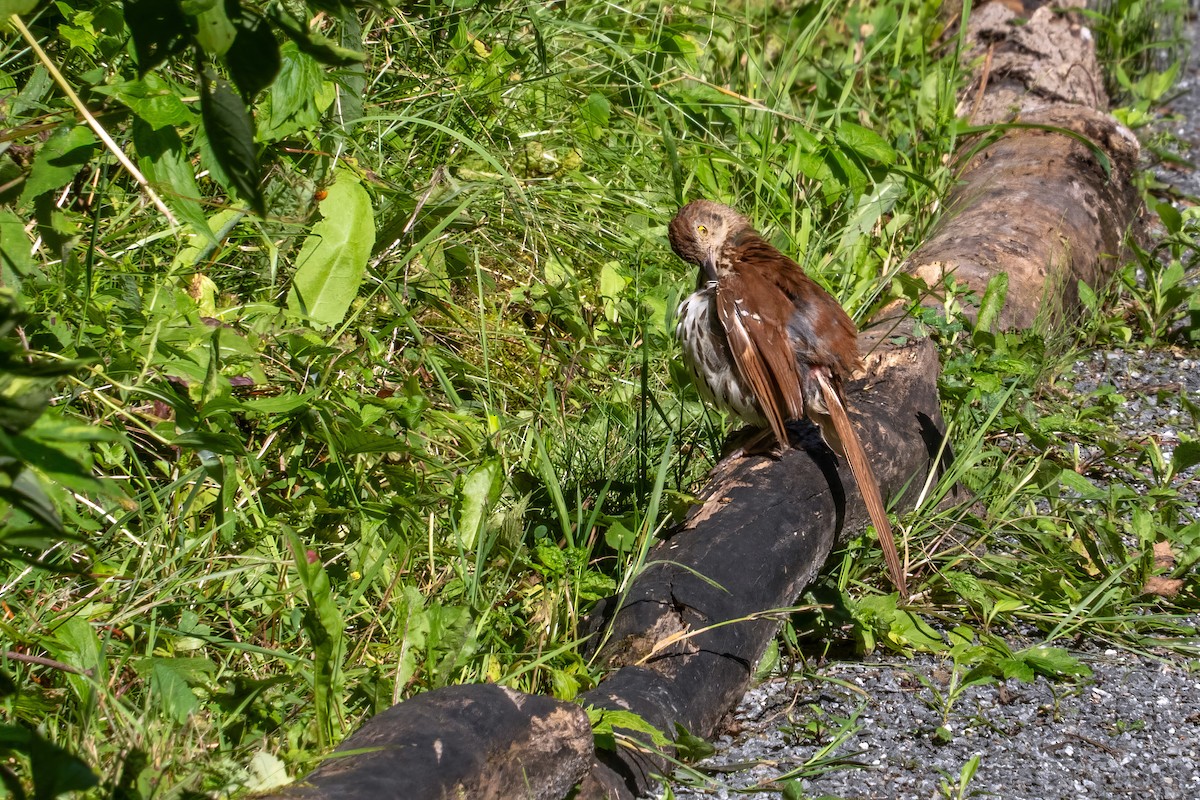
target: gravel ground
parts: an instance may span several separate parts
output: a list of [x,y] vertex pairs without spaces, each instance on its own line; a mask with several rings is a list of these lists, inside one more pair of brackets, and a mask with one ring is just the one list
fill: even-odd
[[[879,798],[944,798],[943,782],[957,788],[959,772],[973,756],[980,755],[979,767],[964,796],[994,796],[1016,800],[1073,800],[1077,798],[1147,798],[1190,800],[1200,797],[1200,677],[1178,664],[1164,664],[1107,651],[1083,657],[1094,674],[1077,682],[1009,681],[965,689],[952,703],[945,702],[953,665],[926,656],[903,662],[833,662],[804,677],[772,680],[747,693],[734,718],[735,735],[719,739],[720,753],[703,764],[720,768],[754,763],[743,771],[713,774],[725,786],[675,790],[676,798],[731,797],[753,787],[771,797],[784,796],[770,781],[800,767],[834,738],[843,718],[856,718],[857,730],[833,751],[858,764],[797,781],[798,797]],[[949,729],[949,741],[943,743],[934,733],[940,725]]]
[[[1093,671],[1090,677],[1064,681],[1006,682],[967,688],[951,702],[945,702],[954,666],[949,660],[925,656],[897,662],[882,658],[827,663],[805,673],[772,680],[746,693],[714,755],[698,766],[713,782],[690,787],[678,782],[671,788],[676,798],[729,798],[750,791],[767,798],[955,798],[961,768],[978,754],[980,764],[963,797],[998,797],[1010,800],[1100,800],[1106,798],[1193,800],[1200,797],[1200,661],[1152,660],[1110,650],[1073,653]],[[1185,395],[1200,404],[1200,350],[1163,349],[1150,351],[1102,351],[1075,363],[1073,384],[1082,393],[1109,384],[1127,400],[1114,417],[1131,438],[1155,437],[1167,455],[1178,443],[1181,429],[1195,436],[1198,423],[1182,403]],[[1200,66],[1194,57],[1172,110],[1183,116],[1173,131],[1182,139],[1200,145]],[[786,796],[777,778],[801,767],[835,741],[842,728],[849,734],[827,754],[853,763],[809,777],[796,776]],[[1159,175],[1186,195],[1200,196],[1200,170],[1160,170]],[[1200,502],[1200,483],[1194,468],[1183,475],[1178,488]],[[949,730],[942,738],[934,734],[940,725]]]

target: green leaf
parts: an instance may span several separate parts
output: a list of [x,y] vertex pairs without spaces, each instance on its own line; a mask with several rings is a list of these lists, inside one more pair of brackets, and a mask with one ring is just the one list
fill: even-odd
[[358,292],[375,239],[375,227],[370,197],[352,173],[340,170],[319,206],[323,219],[314,225],[297,258],[298,266],[288,298],[288,309],[306,315],[318,325],[331,326],[341,323]]
[[1172,234],[1179,233],[1183,226],[1182,214],[1169,202],[1164,201],[1155,204],[1154,208],[1168,232]]
[[[56,509],[32,470],[19,466],[4,456],[0,461],[0,470],[12,474],[11,480],[7,481],[0,480],[0,498],[25,514],[42,527],[37,530],[21,529],[11,525],[0,527],[0,537],[10,545],[18,545],[11,536],[15,534],[27,537],[44,529],[61,536],[66,533]],[[9,470],[16,470],[14,475]]]
[[322,63],[331,66],[351,66],[363,62],[366,57],[364,53],[339,46],[330,40],[310,30],[285,11],[280,5],[273,4],[266,9],[272,20],[295,44],[301,51]]
[[847,121],[840,124],[835,135],[837,141],[866,159],[876,161],[889,166],[896,161],[896,152],[887,140],[874,131]]
[[997,321],[1006,301],[1009,282],[1008,272],[998,272],[988,282],[981,304],[976,324],[976,329],[994,334]]
[[1026,663],[1037,673],[1050,678],[1059,678],[1066,675],[1087,677],[1092,674],[1092,670],[1086,665],[1063,648],[1043,646],[1035,646],[1014,654],[1014,657]]
[[33,10],[37,5],[40,0],[0,0],[0,18],[6,18],[15,14],[26,14]]
[[0,208],[0,279],[5,285],[15,288],[19,288],[21,278],[29,275],[35,267],[31,254],[32,244],[24,229],[25,221],[10,211]]
[[225,53],[224,61],[232,79],[247,102],[251,102],[259,92],[271,85],[280,71],[281,59],[279,46],[271,29],[263,17],[244,9],[242,15],[235,19],[236,37],[231,48]]
[[265,202],[260,189],[261,179],[254,136],[254,126],[248,107],[231,89],[229,83],[206,70],[202,78],[201,107],[205,130],[213,154],[223,173],[240,195],[261,217],[266,215]]
[[711,743],[700,737],[690,733],[684,726],[675,722],[675,741],[676,755],[685,762],[692,762],[700,760],[715,753],[716,749]]
[[238,30],[226,14],[225,2],[217,2],[194,16],[196,31],[195,38],[197,43],[206,51],[215,56],[224,56],[233,44],[237,36]]
[[147,177],[160,191],[168,205],[200,235],[215,245],[216,241],[205,213],[192,165],[181,139],[174,127],[162,127],[153,131],[149,125],[136,120],[133,129],[133,138],[139,157],[139,166]]
[[458,494],[457,533],[460,544],[464,550],[472,549],[484,529],[490,507],[498,499],[502,483],[502,472],[500,462],[493,459],[485,462],[472,470],[464,480]]
[[1172,474],[1176,475],[1200,463],[1200,440],[1181,441],[1172,454]]
[[191,42],[187,19],[176,0],[123,0],[124,16],[132,37],[139,72],[143,75],[187,47]]
[[289,543],[297,573],[306,593],[308,606],[304,616],[303,625],[312,643],[314,663],[313,669],[314,706],[316,714],[319,740],[323,746],[331,742],[334,734],[334,721],[340,708],[340,692],[342,681],[342,661],[346,648],[345,624],[334,597],[328,575],[315,553],[311,554],[293,528],[285,526],[284,531]]
[[195,112],[184,103],[168,82],[156,74],[150,73],[139,79],[121,82],[111,87],[97,87],[96,91],[102,92],[107,91],[131,109],[138,117],[152,128],[158,129],[165,126],[180,127],[192,124],[195,120]]
[[83,791],[99,784],[98,778],[85,762],[42,736],[36,732],[30,731],[28,747],[34,789],[33,800],[51,800],[69,792]]
[[619,729],[631,732],[647,734],[653,744],[661,748],[669,747],[671,743],[665,735],[639,715],[631,711],[620,711],[589,706],[586,710],[591,724],[597,747],[611,751],[616,749],[615,732]]
[[81,124],[61,127],[53,133],[35,156],[30,174],[23,189],[20,202],[23,204],[44,193],[55,191],[69,183],[81,169],[90,162],[97,141],[90,128]]
[[300,129],[316,124],[324,110],[332,101],[335,93],[332,85],[327,81],[319,64],[311,57],[299,51],[294,43],[288,41],[280,48],[281,64],[279,75],[262,101],[259,123],[259,137],[264,141],[274,141],[289,135]]

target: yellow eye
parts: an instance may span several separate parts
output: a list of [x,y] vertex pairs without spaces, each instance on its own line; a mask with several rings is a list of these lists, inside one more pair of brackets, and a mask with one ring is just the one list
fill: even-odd
[[702,235],[706,235],[708,232],[706,225],[698,224],[696,228],[697,232]]

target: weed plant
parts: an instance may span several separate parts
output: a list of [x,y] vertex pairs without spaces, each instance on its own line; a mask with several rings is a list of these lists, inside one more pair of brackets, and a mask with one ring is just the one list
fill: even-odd
[[[0,33],[0,250],[5,298],[0,386],[2,728],[8,755],[0,777],[15,796],[32,784],[40,798],[97,784],[93,796],[196,797],[267,788],[311,769],[319,756],[367,717],[411,695],[446,685],[484,680],[570,699],[601,677],[580,653],[581,619],[596,600],[628,584],[652,539],[686,506],[718,452],[729,423],[705,409],[679,369],[672,312],[695,278],[667,250],[664,225],[681,202],[701,195],[737,205],[861,319],[900,293],[891,278],[930,225],[952,176],[957,59],[933,0],[784,3],[420,3],[353,10],[316,2],[307,18],[319,39],[279,35],[279,77],[249,94],[255,158],[230,160],[228,121],[211,114],[217,85],[203,48],[144,73],[117,1],[17,2],[23,25]],[[923,594],[911,611],[869,590],[878,560],[850,547],[836,593],[861,643],[911,648],[929,627],[915,612],[973,621],[981,636],[1029,625],[1053,639],[1085,632],[1139,646],[1173,625],[1170,606],[1138,601],[1135,589],[1153,566],[1121,545],[1132,494],[1095,487],[1057,438],[1111,435],[1095,408],[1067,405],[1047,387],[1058,363],[1040,339],[965,328],[953,315],[934,325],[948,354],[945,393],[958,467],[906,523]],[[67,84],[158,193],[175,227],[83,123]],[[1160,503],[1135,523],[1138,543],[1179,535],[1170,480]],[[968,484],[983,505],[937,506],[954,478]],[[1030,653],[986,662],[999,670],[1046,663]],[[303,4],[241,3],[265,18]],[[238,173],[265,164],[261,184]]]

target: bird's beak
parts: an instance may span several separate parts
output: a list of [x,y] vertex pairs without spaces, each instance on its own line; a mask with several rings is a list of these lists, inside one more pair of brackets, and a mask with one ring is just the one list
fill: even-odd
[[715,253],[709,253],[704,258],[701,265],[707,281],[714,283],[718,280],[715,261]]

